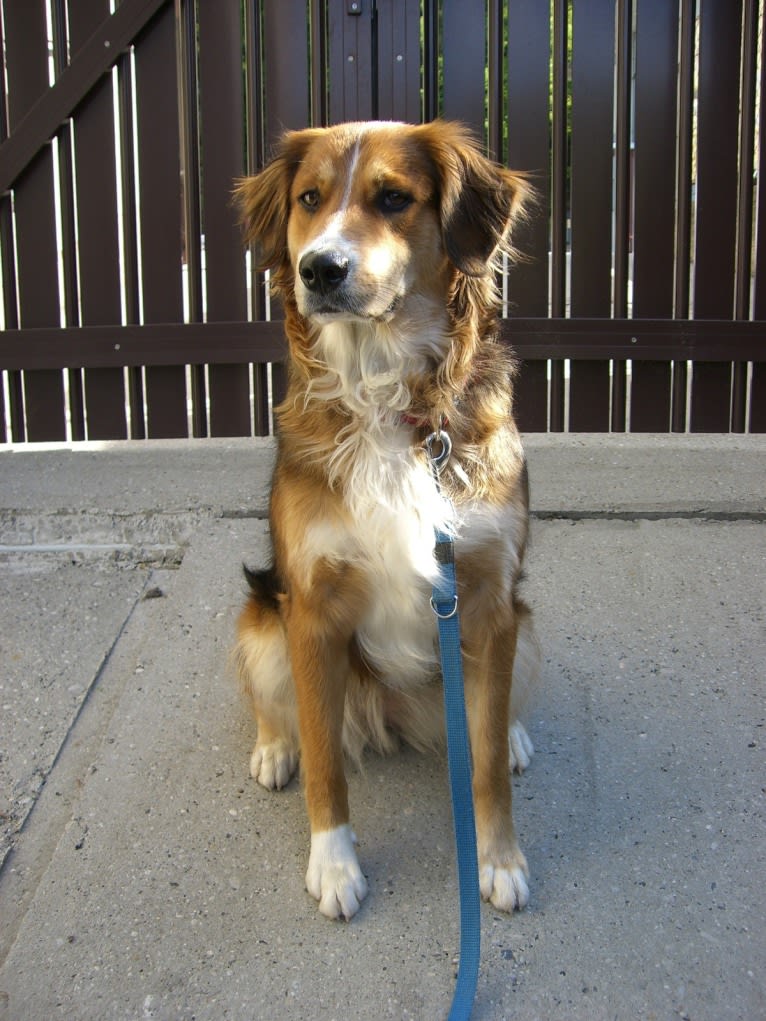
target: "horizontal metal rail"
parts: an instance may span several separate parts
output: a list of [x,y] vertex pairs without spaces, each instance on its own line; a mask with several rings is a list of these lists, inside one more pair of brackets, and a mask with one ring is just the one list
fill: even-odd
[[[286,353],[282,321],[94,326],[71,328],[33,328],[5,331],[0,337],[0,369],[17,370],[211,364],[269,363],[283,361]],[[555,319],[521,318],[502,321],[501,338],[515,349],[521,360],[607,360],[744,362],[765,360],[766,321]]]

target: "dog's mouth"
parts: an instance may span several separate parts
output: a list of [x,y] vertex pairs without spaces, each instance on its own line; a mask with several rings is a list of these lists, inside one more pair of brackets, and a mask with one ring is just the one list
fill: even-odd
[[370,307],[348,300],[330,300],[324,299],[314,307],[307,308],[304,314],[309,318],[320,324],[335,322],[388,322],[396,315],[402,304],[405,297],[398,293],[381,312],[374,308],[374,304]]

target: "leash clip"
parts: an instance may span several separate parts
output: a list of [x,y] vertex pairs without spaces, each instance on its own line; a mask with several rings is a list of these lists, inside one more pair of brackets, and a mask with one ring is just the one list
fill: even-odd
[[445,621],[455,617],[458,611],[458,597],[456,594],[452,596],[453,604],[451,609],[441,613],[435,596],[432,596],[430,601],[432,610],[435,616],[441,621]]

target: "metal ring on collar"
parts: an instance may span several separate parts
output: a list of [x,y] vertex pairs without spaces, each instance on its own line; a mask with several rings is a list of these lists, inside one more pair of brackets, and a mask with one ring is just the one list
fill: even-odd
[[[444,431],[440,429],[430,434],[425,440],[424,444],[430,461],[437,472],[440,472],[447,463],[451,455],[452,445],[449,435]],[[439,443],[441,448],[438,454],[434,454],[433,447],[435,443]]]

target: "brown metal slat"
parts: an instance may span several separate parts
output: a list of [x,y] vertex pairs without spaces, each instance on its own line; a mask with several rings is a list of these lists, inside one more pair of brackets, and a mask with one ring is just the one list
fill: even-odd
[[[567,233],[569,213],[569,198],[567,185],[569,168],[568,140],[568,82],[569,78],[568,5],[567,0],[552,0],[552,69],[551,158],[551,283],[550,306],[552,316],[558,318],[566,315],[567,281]],[[563,361],[553,361],[550,366],[549,427],[553,433],[565,429],[565,382]]]
[[[76,199],[74,191],[73,137],[71,122],[64,122],[57,132],[59,169],[59,204],[61,215],[61,257],[62,293],[66,325],[78,325],[80,316],[77,265],[76,214]],[[70,370],[67,374],[70,424],[71,435],[74,440],[84,439],[86,432],[82,372]],[[53,61],[57,80],[67,67],[68,42],[66,36],[66,13],[64,0],[54,0],[51,6],[53,45]]]
[[443,57],[443,107],[440,113],[447,119],[461,121],[469,126],[480,139],[485,138],[485,79],[486,61],[485,0],[443,0],[441,11],[442,53]]
[[421,93],[420,12],[420,0],[399,0],[398,3],[378,4],[375,26],[377,50],[377,101],[376,115],[379,119],[418,123],[423,119]]
[[[264,4],[262,25],[264,42],[263,90],[266,98],[264,124],[264,151],[267,157],[274,142],[286,128],[299,129],[310,125],[313,105],[315,114],[326,111],[316,109],[316,96],[324,94],[326,87],[326,72],[321,82],[312,81],[311,73],[316,71],[315,49],[320,45],[324,24],[312,18],[310,32],[296,31],[296,25],[305,24],[307,12],[305,0],[269,0]],[[276,361],[272,366],[272,398],[275,407],[284,398],[286,387],[284,364]],[[271,302],[272,319],[279,319],[283,315],[277,303]],[[316,14],[316,7],[312,5],[312,12]]]
[[[244,50],[245,72],[247,172],[254,173],[264,164],[263,83],[263,64],[261,51],[262,33],[261,20],[255,4],[246,4],[244,11]],[[253,404],[253,427],[256,435],[268,435],[270,427],[269,384],[267,365],[252,363]],[[251,266],[249,283],[251,291],[249,315],[255,320],[265,319],[265,290],[263,276]]]
[[[571,219],[572,241],[571,316],[610,316],[612,291],[612,216],[613,100],[615,37],[614,12],[598,0],[581,0],[573,6],[572,57],[572,180]],[[570,400],[569,427],[571,431],[608,431],[610,424],[610,368],[608,360],[601,364],[579,364],[574,360],[570,367]]]
[[431,121],[439,115],[440,93],[439,54],[440,56],[438,4],[437,0],[424,0],[423,5],[423,117],[424,121]]
[[[182,227],[181,220],[181,189],[179,155],[179,118],[176,70],[176,23],[173,8],[167,6],[138,38],[135,47],[139,184],[140,194],[142,290],[144,323],[183,322],[181,262]],[[188,437],[186,380],[184,364],[149,368],[145,372],[149,437]]]
[[[0,268],[2,272],[2,294],[4,319],[6,331],[18,329],[18,314],[16,302],[17,291],[15,265],[12,208],[11,195],[0,195]],[[5,392],[2,397],[2,420],[0,426],[3,442],[24,438],[23,393],[23,383],[20,371],[8,373],[8,407],[5,406]],[[5,45],[2,18],[0,18],[0,75],[3,86],[0,90],[0,144],[7,138],[8,121],[7,113]],[[0,334],[0,352],[5,338]],[[6,429],[6,419],[10,427],[10,433]]]
[[502,162],[505,155],[505,138],[507,130],[504,78],[505,53],[507,45],[505,29],[506,13],[506,5],[500,0],[487,0],[486,56],[487,67],[486,74],[487,85],[485,107],[487,130],[487,151],[490,158]]
[[[760,95],[760,119],[758,127],[759,149],[758,154],[758,164],[761,169],[757,184],[757,198],[756,245],[753,290],[753,314],[757,320],[766,320],[766,173],[762,172],[766,165],[766,60],[761,59]],[[750,406],[749,427],[750,431],[760,433],[766,432],[766,360],[760,364],[753,364],[750,391]]]
[[[679,11],[678,88],[678,142],[676,166],[676,251],[674,293],[674,316],[679,319],[688,319],[691,307],[692,227],[692,186],[694,139],[696,21],[696,0],[681,0]],[[685,433],[688,415],[687,400],[688,368],[686,363],[678,361],[672,366],[672,391],[671,428],[673,432]]]
[[[127,324],[137,324],[140,318],[140,299],[138,237],[138,200],[136,188],[133,104],[133,72],[132,57],[130,53],[122,53],[117,64],[119,102],[118,106],[120,141],[122,156],[120,183],[123,209],[122,230],[123,268],[125,303],[125,320]],[[128,368],[127,379],[131,439],[146,439],[146,425],[144,415],[144,389],[143,372],[139,366]]]
[[[629,267],[631,240],[632,186],[632,167],[631,134],[633,98],[633,28],[634,6],[633,0],[625,0],[616,6],[615,129],[615,181],[613,299],[613,316],[621,318],[628,316],[629,284]],[[625,361],[613,361],[611,379],[611,418],[610,427],[612,431],[625,431],[627,423],[627,374]]]
[[[642,0],[636,11],[634,206],[632,229],[634,269],[633,290],[633,317],[638,318],[672,317],[675,246],[675,177],[668,171],[676,165],[677,67],[679,12],[664,0]],[[632,367],[630,430],[637,432],[665,432],[670,426],[672,373],[670,363],[636,361]]]
[[[738,159],[738,118],[740,94],[740,63],[742,0],[706,0],[701,12],[698,103],[697,214],[694,289],[694,314],[697,319],[731,316],[734,310],[735,257],[736,251]],[[693,367],[691,410],[691,430],[702,432],[728,432],[730,427],[731,365],[698,363]]]
[[[507,79],[508,163],[512,168],[529,172],[537,192],[537,205],[531,212],[529,222],[516,229],[513,240],[524,257],[508,270],[508,298],[514,316],[546,316],[549,308],[549,232],[551,205],[549,65],[551,44],[550,11],[535,0],[522,0],[511,5],[508,10]],[[527,362],[521,364],[515,387],[516,417],[523,431],[546,431],[548,424],[548,375],[546,362]]]
[[311,84],[309,76],[310,63],[307,24],[307,6],[305,0],[264,0],[262,26],[263,32],[265,119],[265,153],[267,158],[276,139],[287,129],[300,129],[311,124]]
[[[753,215],[757,89],[756,77],[759,42],[758,5],[756,0],[746,0],[742,28],[742,43],[739,134],[740,140],[738,215],[734,315],[738,320],[750,317],[751,289],[754,268],[753,233]],[[745,432],[747,428],[748,381],[748,365],[737,361],[732,368],[732,398],[731,427],[734,432]]]
[[550,13],[535,0],[523,0],[509,7],[507,68],[508,96],[507,116],[508,124],[508,166],[531,174],[531,182],[537,191],[538,204],[531,212],[529,223],[518,228],[513,239],[524,258],[509,270],[509,294],[515,314],[526,316],[545,316],[548,311],[548,275],[549,223],[551,212],[550,188],[551,184],[549,103]]
[[[104,77],[95,84],[85,100],[76,109],[74,119],[74,148],[76,172],[80,305],[83,325],[118,324],[121,318],[120,253],[117,213],[117,171],[114,141],[115,134],[114,107],[111,77]],[[89,439],[127,439],[126,398],[122,368],[86,370],[83,377]],[[69,11],[70,44],[73,66],[78,58],[78,52],[104,20],[109,17],[109,0],[79,0]]]
[[[244,114],[243,106],[241,8],[239,0],[220,0],[215,6],[201,4],[199,11],[199,58],[201,162],[203,167],[202,202],[206,265],[206,316],[208,322],[244,320],[247,315],[245,269],[241,238],[230,199],[233,180],[243,174],[244,160],[242,129]],[[212,362],[208,369],[208,391],[210,403],[209,429],[212,436],[237,436],[250,434],[249,369],[247,364],[225,366]]]
[[546,432],[548,428],[548,366],[545,360],[522,360],[522,354],[515,343],[514,346],[519,359],[517,374],[514,383],[514,414],[517,423],[522,432]]
[[[189,322],[200,322],[203,318],[201,199],[198,99],[198,34],[197,5],[194,0],[180,0],[176,4],[177,26],[177,68],[181,169],[183,255],[186,269],[185,290]],[[193,437],[207,436],[208,422],[205,366],[193,364],[188,367],[188,399],[190,403],[190,426]]]
[[[14,188],[16,262],[18,271],[17,288],[20,328],[58,325],[60,320],[58,274],[58,257],[55,230],[54,176],[52,150],[47,146],[29,162]],[[10,99],[8,111],[11,139],[31,107],[49,89],[47,62],[48,45],[44,9],[41,4],[7,4],[4,10],[7,79]],[[57,370],[24,373],[24,407],[26,426],[25,438],[32,441],[66,439],[65,398],[62,373]],[[3,150],[10,144],[10,139],[3,144]]]
[[371,0],[356,0],[356,4],[334,3],[328,6],[328,54],[330,63],[329,80],[329,123],[374,119],[377,115],[373,84],[377,76],[377,68],[373,63],[373,16]]

